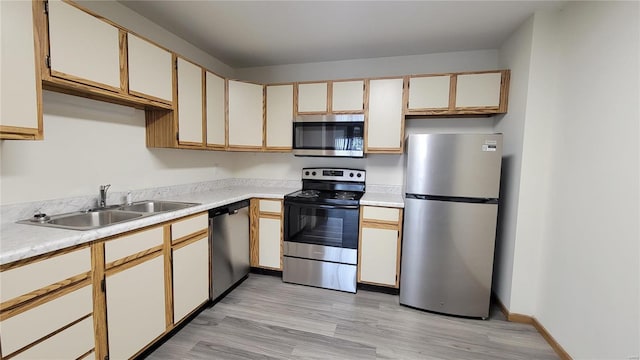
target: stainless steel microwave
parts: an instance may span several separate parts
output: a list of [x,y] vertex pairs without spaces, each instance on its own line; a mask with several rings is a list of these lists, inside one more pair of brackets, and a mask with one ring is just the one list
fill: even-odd
[[301,115],[295,118],[293,124],[293,153],[297,156],[347,157],[361,158],[364,157],[364,114],[337,114],[335,115]]

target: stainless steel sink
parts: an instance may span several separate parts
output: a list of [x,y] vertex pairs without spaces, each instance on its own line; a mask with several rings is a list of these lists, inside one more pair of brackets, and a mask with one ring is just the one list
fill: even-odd
[[84,230],[93,229],[101,227],[135,219],[144,216],[140,213],[120,211],[116,210],[106,210],[83,213],[72,213],[53,217],[47,222],[43,224],[70,229]]
[[74,230],[90,230],[128,221],[134,220],[153,215],[160,212],[173,211],[199,205],[196,203],[145,200],[127,205],[119,205],[96,209],[49,216],[45,214],[36,214],[33,218],[19,221],[18,223],[67,229]]
[[195,203],[173,202],[167,201],[140,201],[142,202],[137,202],[130,205],[124,205],[118,208],[118,210],[130,211],[148,213],[153,213],[178,210],[197,205],[199,205]]

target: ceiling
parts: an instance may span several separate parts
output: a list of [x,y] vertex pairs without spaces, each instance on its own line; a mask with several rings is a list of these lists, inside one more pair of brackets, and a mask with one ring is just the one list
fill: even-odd
[[537,10],[560,8],[564,2],[557,1],[181,1],[118,0],[119,2],[189,42],[230,66],[236,68],[408,55],[498,48],[513,31]]

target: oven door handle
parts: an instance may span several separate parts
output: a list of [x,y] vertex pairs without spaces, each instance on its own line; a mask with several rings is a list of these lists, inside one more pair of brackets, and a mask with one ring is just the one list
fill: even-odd
[[340,209],[355,210],[359,209],[359,205],[328,205],[314,204],[306,203],[291,201],[285,201],[284,205],[286,206],[288,205],[292,205],[310,208],[331,209]]

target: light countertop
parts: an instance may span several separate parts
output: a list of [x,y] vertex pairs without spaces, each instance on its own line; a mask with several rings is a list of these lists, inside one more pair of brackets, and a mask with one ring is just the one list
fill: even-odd
[[[153,198],[153,200],[164,200],[199,203],[199,205],[184,209],[151,215],[140,219],[112,225],[97,229],[84,231],[68,230],[49,227],[20,224],[13,222],[3,223],[0,232],[0,266],[5,264],[103,238],[123,233],[140,228],[172,220],[235,202],[252,198],[269,198],[282,199],[286,194],[299,190],[300,187],[235,185],[219,189]],[[361,198],[361,205],[367,205],[393,207],[403,207],[403,200],[401,194],[368,192]]]

